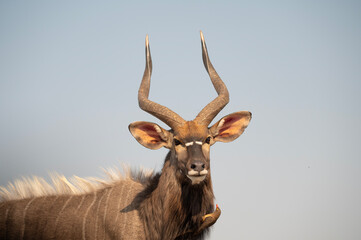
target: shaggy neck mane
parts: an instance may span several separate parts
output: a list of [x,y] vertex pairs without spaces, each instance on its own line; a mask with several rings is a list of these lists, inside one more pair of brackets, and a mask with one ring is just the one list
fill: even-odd
[[[159,173],[151,179],[145,189],[138,194],[130,205],[121,211],[126,212],[137,209],[144,224],[146,236],[150,239],[187,239],[192,236],[192,232],[199,228],[202,222],[202,217],[208,213],[213,212],[214,208],[213,200],[214,198],[210,176],[200,184],[192,185],[188,182],[184,180],[180,181],[180,173],[170,164],[170,152],[166,159],[162,170],[162,174]],[[197,236],[201,238],[203,236]]]

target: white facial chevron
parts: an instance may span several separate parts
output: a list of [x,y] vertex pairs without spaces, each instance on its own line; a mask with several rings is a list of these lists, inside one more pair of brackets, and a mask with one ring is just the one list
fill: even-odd
[[195,143],[195,144],[200,145],[202,145],[204,143],[200,141],[193,141],[191,142],[185,143],[185,145],[186,147],[191,146]]

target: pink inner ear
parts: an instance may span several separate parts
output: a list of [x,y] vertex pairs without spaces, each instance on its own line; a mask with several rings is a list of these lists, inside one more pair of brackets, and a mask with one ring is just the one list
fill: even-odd
[[230,116],[223,118],[224,122],[222,126],[219,130],[219,134],[222,134],[222,132],[227,130],[236,122],[241,119],[241,117],[237,115],[232,115],[234,116]]
[[143,124],[145,125],[140,126],[139,129],[143,131],[150,137],[154,138],[155,139],[151,141],[154,143],[161,141],[161,139],[158,132],[155,129],[153,125]]

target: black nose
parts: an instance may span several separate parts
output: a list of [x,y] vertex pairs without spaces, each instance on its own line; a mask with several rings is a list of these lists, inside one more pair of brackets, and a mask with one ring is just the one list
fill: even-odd
[[191,167],[191,169],[199,172],[205,169],[205,164],[203,162],[199,161],[196,161],[192,163],[190,167]]

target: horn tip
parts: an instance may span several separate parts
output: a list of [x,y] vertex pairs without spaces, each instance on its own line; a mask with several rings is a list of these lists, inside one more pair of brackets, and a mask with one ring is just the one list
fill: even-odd
[[146,36],[146,46],[149,46],[149,38],[147,33]]
[[200,29],[200,32],[201,40],[204,41],[204,38],[203,33]]

